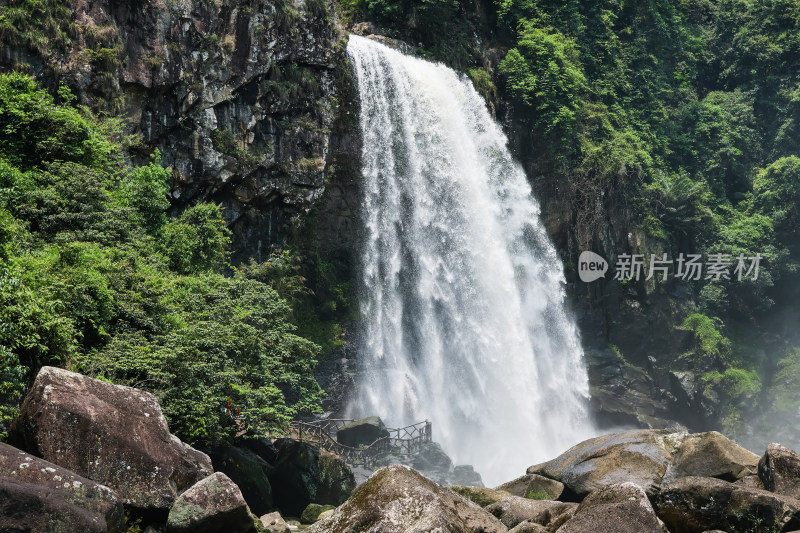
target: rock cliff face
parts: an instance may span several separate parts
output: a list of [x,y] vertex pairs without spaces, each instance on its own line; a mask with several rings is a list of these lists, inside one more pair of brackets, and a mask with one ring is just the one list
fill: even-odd
[[300,216],[322,195],[329,165],[341,148],[357,155],[357,143],[332,139],[332,131],[343,132],[348,113],[357,114],[351,102],[342,102],[350,80],[344,52],[344,35],[337,27],[333,5],[326,0],[181,1],[126,2],[72,0],[68,10],[58,2],[42,2],[41,12],[27,13],[18,0],[0,2],[8,6],[14,31],[1,32],[0,70],[25,70],[53,88],[64,82],[76,95],[79,103],[128,118],[127,130],[138,135],[139,144],[132,152],[144,155],[158,147],[164,165],[173,169],[172,197],[176,211],[198,200],[222,203],[234,240],[234,265],[250,257],[265,258],[270,244],[282,241]]

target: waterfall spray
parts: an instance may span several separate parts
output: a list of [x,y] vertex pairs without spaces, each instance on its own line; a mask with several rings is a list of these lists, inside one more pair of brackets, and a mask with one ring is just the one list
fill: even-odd
[[564,277],[561,262],[539,219],[539,209],[523,171],[508,152],[506,138],[469,80],[444,66],[410,57],[363,37],[351,36],[347,49],[357,77],[361,108],[364,243],[361,261],[361,308],[365,319],[359,347],[360,370],[358,388],[350,409],[353,415],[378,415],[395,427],[425,419],[433,421],[434,437],[458,464],[471,463],[489,484],[518,477],[528,465],[550,458],[593,432],[587,413],[588,381],[577,330],[565,309]]

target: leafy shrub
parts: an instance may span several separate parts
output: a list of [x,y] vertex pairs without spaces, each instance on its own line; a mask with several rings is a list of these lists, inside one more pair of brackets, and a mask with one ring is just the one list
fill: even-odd
[[230,243],[230,232],[227,228],[221,214],[221,208],[213,204],[199,204],[189,208],[177,219],[170,220],[163,228],[162,250],[168,261],[169,267],[177,273],[188,274],[210,271],[219,271],[225,264],[228,255],[227,248]]

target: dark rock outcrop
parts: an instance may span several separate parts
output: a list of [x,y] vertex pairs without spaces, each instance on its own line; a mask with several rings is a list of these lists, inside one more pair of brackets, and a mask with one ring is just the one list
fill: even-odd
[[167,533],[214,533],[224,531],[228,533],[255,533],[257,529],[255,521],[259,519],[252,515],[238,487],[225,474],[218,472],[198,482],[178,497],[169,513],[167,524]]
[[170,433],[158,402],[151,394],[133,388],[114,385],[54,367],[42,367],[21,408],[19,417],[13,423],[11,432],[13,440],[23,450],[111,488],[125,504],[135,508],[166,511],[181,492],[213,472],[210,459],[204,454],[183,443]]
[[618,533],[666,533],[643,489],[634,483],[623,483],[606,487],[587,496],[574,513],[573,517],[567,521],[558,529],[558,533],[593,533],[611,531]]
[[266,461],[248,449],[235,446],[227,446],[208,450],[208,454],[211,459],[215,471],[224,473],[239,487],[251,511],[259,516],[273,509],[272,490],[268,478],[271,467]]
[[[280,243],[323,192],[328,164],[333,164],[335,148],[331,140],[335,122],[356,112],[341,87],[353,83],[345,59],[343,34],[337,23],[334,3],[325,0],[309,2],[261,2],[243,5],[233,0],[194,3],[176,2],[120,3],[107,0],[92,2],[73,0],[66,3],[71,19],[54,21],[55,27],[70,27],[70,38],[61,45],[36,49],[23,39],[0,35],[0,70],[24,69],[53,89],[62,81],[75,92],[79,103],[127,118],[129,132],[139,134],[143,151],[159,148],[163,164],[173,169],[172,200],[178,209],[203,200],[222,204],[234,243],[233,264],[252,257],[265,261],[271,244]],[[28,32],[47,39],[49,28],[35,27]],[[339,166],[349,157],[336,157]]]
[[438,443],[430,441],[421,443],[419,450],[412,458],[410,466],[426,475],[435,481],[444,483],[448,483],[450,475],[454,468],[452,460]]
[[700,533],[708,530],[719,529],[727,531],[768,531],[772,528],[781,531],[789,531],[800,528],[800,500],[762,490],[754,489],[717,479],[702,477],[686,477],[664,485],[657,497],[656,504],[658,515],[671,530],[689,533]]
[[381,419],[377,415],[359,420],[347,424],[338,429],[336,437],[338,442],[346,446],[357,448],[360,446],[369,446],[379,439],[389,437],[389,432]]
[[353,473],[346,463],[338,456],[312,446],[308,443],[290,439],[279,439],[274,443],[278,451],[278,456],[269,475],[269,480],[273,490],[274,502],[284,516],[299,516],[310,502],[337,506],[346,501],[355,487],[355,481]]
[[800,454],[783,446],[770,443],[758,464],[758,475],[765,489],[780,494],[800,499]]
[[450,484],[455,485],[479,487],[483,487],[484,485],[480,473],[476,472],[472,465],[455,465],[450,477]]
[[475,504],[448,489],[438,485],[407,466],[395,465],[380,469],[367,481],[356,489],[349,500],[334,511],[333,515],[316,523],[305,531],[309,533],[348,533],[352,531],[371,533],[394,531],[416,532],[433,531],[468,533],[505,533],[507,529],[500,521]]

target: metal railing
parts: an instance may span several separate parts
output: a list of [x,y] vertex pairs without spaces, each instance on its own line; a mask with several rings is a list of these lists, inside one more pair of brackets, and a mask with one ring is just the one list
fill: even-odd
[[389,433],[389,437],[382,437],[376,440],[371,444],[356,448],[339,443],[336,438],[337,431],[342,427],[356,421],[352,419],[328,419],[310,422],[292,422],[290,426],[290,436],[341,456],[351,465],[369,467],[374,466],[379,459],[388,455],[409,456],[419,452],[424,442],[432,441],[432,424],[427,420],[401,428],[385,428]]

